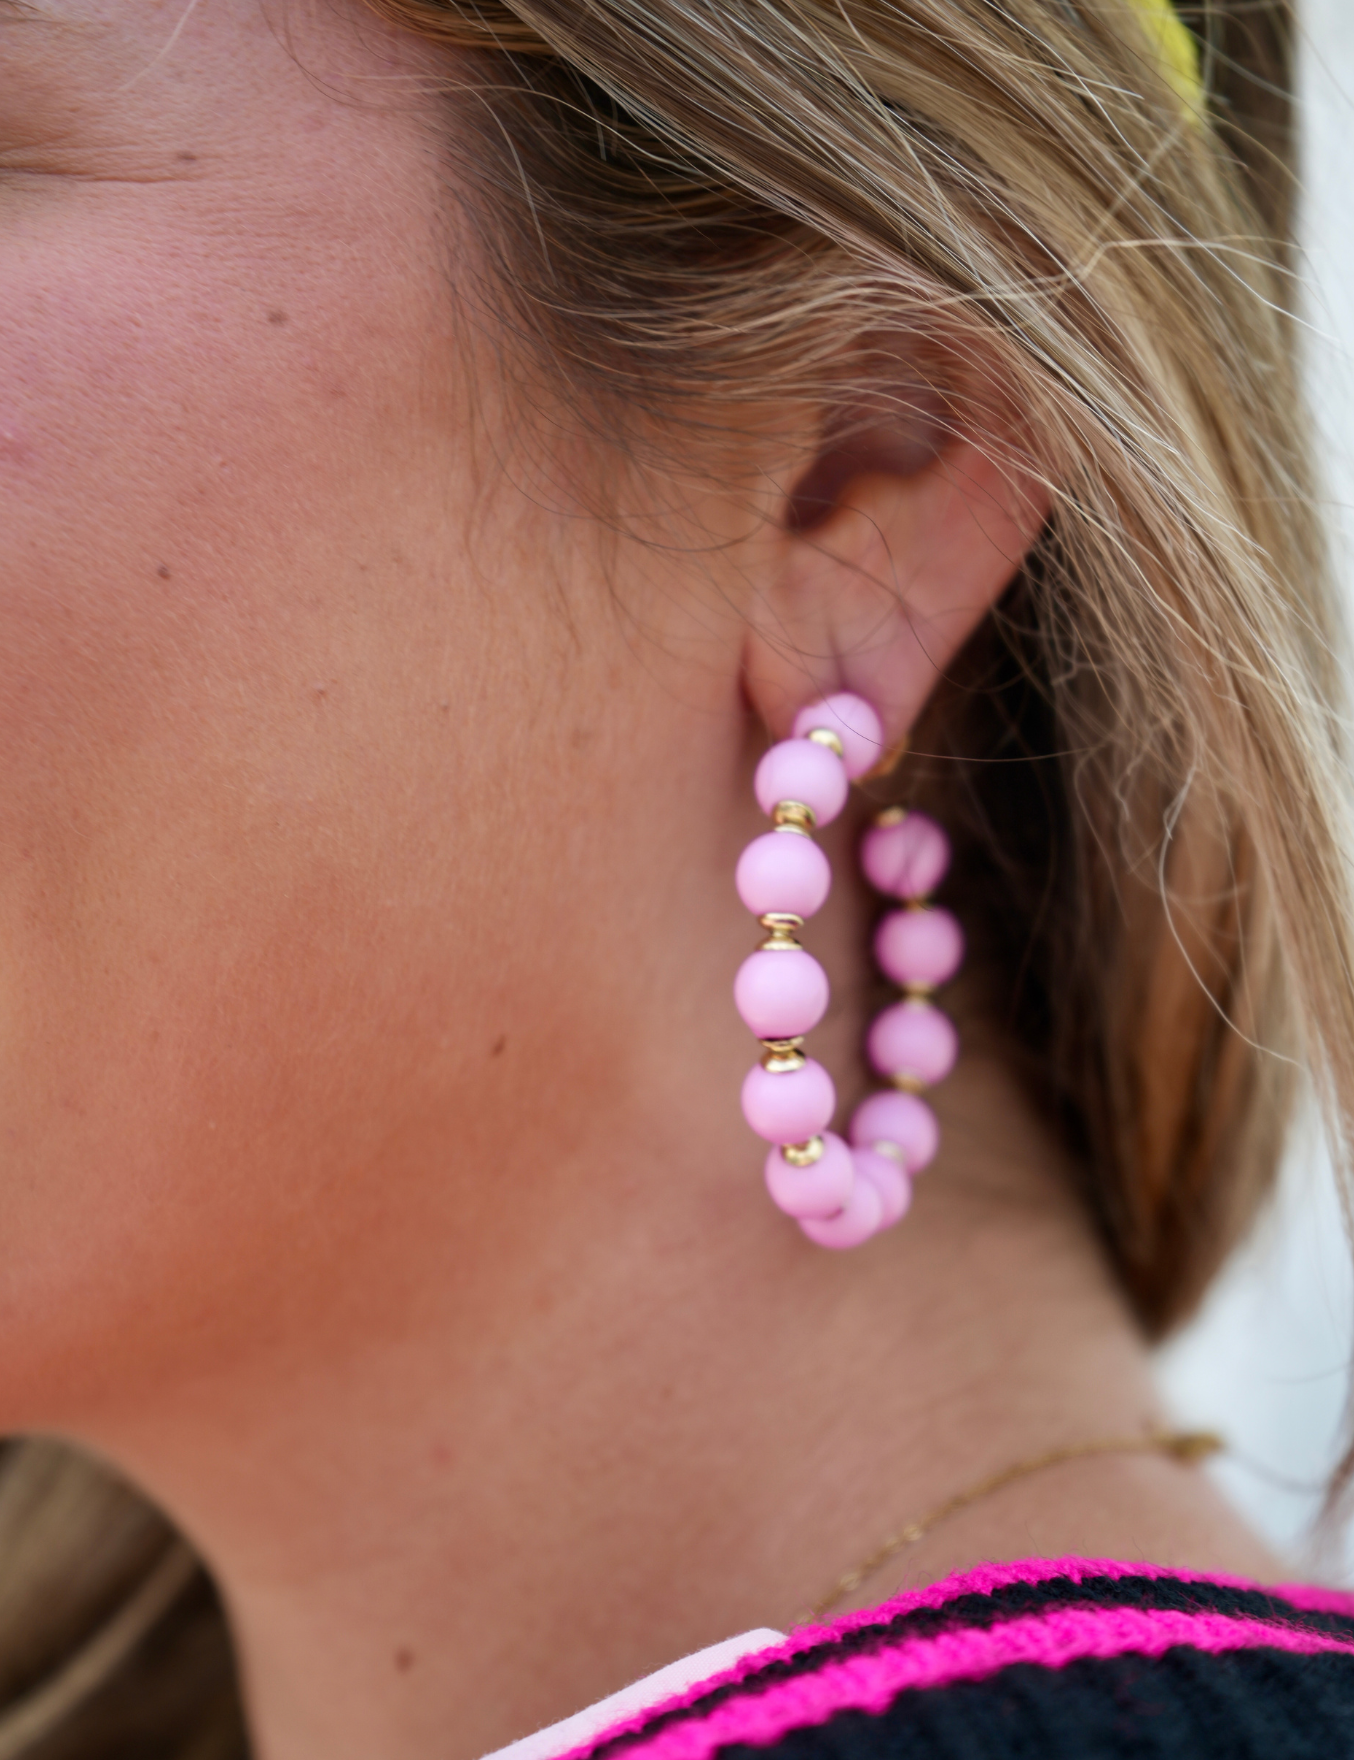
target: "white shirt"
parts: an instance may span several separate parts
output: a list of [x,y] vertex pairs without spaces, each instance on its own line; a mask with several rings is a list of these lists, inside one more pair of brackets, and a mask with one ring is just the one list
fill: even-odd
[[756,1629],[700,1650],[649,1675],[601,1701],[565,1719],[483,1757],[483,1760],[552,1760],[628,1718],[682,1692],[686,1688],[719,1674],[742,1658],[783,1643],[785,1635],[770,1629]]

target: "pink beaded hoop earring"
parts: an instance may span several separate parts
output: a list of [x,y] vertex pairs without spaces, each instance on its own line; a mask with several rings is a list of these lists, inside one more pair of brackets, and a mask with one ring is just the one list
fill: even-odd
[[958,972],[964,953],[963,933],[951,913],[928,902],[950,863],[948,839],[933,819],[895,807],[880,813],[862,842],[863,869],[874,887],[904,905],[881,921],[873,943],[877,960],[904,996],[875,1019],[867,1035],[868,1060],[890,1087],[867,1097],[852,1115],[848,1143],[827,1129],[837,1105],[834,1084],[826,1069],[803,1053],[803,1039],[824,1016],[829,1002],[828,976],[796,938],[806,919],[822,907],[831,888],[831,868],[811,834],[841,814],[851,783],[873,769],[883,749],[882,723],[872,706],[855,694],[837,693],[800,711],[791,738],[770,748],[757,767],[754,793],[774,826],[744,849],[736,870],[736,890],[768,936],[740,967],[733,990],[739,1013],[765,1049],[743,1083],[742,1107],[749,1126],[772,1145],[764,1173],[771,1199],[819,1246],[853,1247],[900,1220],[910,1204],[912,1178],[933,1160],[940,1136],[935,1116],[920,1095],[950,1072],[959,1050],[954,1026],[932,1001],[934,990]]

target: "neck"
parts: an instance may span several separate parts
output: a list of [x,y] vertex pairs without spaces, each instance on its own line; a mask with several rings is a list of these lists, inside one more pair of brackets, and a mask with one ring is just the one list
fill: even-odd
[[[689,1651],[755,1625],[785,1626],[885,1534],[988,1473],[1047,1448],[1160,1423],[1142,1344],[1110,1285],[1043,1130],[1000,1063],[972,1055],[943,1091],[946,1148],[903,1225],[860,1254],[805,1253],[795,1231],[755,1203],[734,1203],[713,1136],[627,1206],[627,1169],[645,1150],[618,1133],[613,1164],[566,1165],[511,1273],[449,1280],[433,1305],[320,1375],[291,1362],[261,1388],[259,1373],[199,1386],[143,1430],[125,1425],[113,1452],[188,1525],[222,1581],[243,1657],[258,1752],[266,1760],[479,1755]],[[984,1558],[1070,1551],[1260,1573],[1268,1564],[1189,1470],[1160,1461],[1106,1459],[1051,1469],[958,1516],[859,1592],[857,1603]],[[612,1181],[614,1227],[582,1230],[572,1221],[584,1177]]]

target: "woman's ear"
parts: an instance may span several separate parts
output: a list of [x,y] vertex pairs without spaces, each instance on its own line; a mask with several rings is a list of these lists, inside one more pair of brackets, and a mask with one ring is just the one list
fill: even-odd
[[928,415],[854,424],[848,440],[828,441],[782,502],[779,523],[747,627],[744,672],[747,696],[775,735],[784,737],[797,709],[816,696],[843,689],[857,692],[879,708],[889,746],[897,743],[913,724],[943,671],[1015,575],[1048,516],[1050,493],[1028,462],[1014,432],[1003,432],[988,411],[979,437]]

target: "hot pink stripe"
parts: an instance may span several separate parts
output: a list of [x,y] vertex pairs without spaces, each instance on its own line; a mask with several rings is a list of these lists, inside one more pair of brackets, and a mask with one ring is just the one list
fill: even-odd
[[[819,1725],[841,1710],[883,1711],[900,1692],[980,1679],[1019,1662],[1055,1669],[1082,1658],[1109,1658],[1128,1653],[1157,1657],[1178,1644],[1215,1654],[1264,1646],[1297,1654],[1340,1653],[1354,1656],[1354,1642],[1258,1620],[1231,1619],[1223,1615],[1122,1609],[1068,1609],[1003,1622],[987,1630],[970,1629],[911,1640],[877,1654],[852,1657],[831,1663],[814,1673],[717,1706],[699,1720],[679,1723],[638,1742],[626,1752],[647,1760],[708,1760],[723,1743],[769,1744],[794,1729]],[[690,1702],[718,1683],[708,1682],[667,1706],[658,1707],[573,1751],[561,1760],[583,1760],[600,1742],[642,1727],[656,1712]],[[752,1661],[755,1669],[782,1652],[769,1651]],[[722,1679],[735,1679],[751,1671],[745,1663]]]
[[1304,1611],[1331,1613],[1354,1619],[1354,1592],[1309,1585],[1285,1585],[1279,1586],[1275,1593]]
[[1165,1579],[1284,1595],[1301,1605],[1288,1589],[1270,1590],[1250,1579],[1222,1574],[1189,1573],[1146,1563],[1067,1556],[1055,1559],[1027,1559],[979,1566],[916,1590],[906,1592],[872,1608],[848,1615],[826,1627],[800,1627],[788,1644],[786,1653],[823,1640],[825,1631],[837,1635],[862,1626],[875,1624],[921,1608],[936,1608],[965,1594],[987,1594],[1015,1583],[1035,1585],[1061,1578],[1076,1583],[1095,1578],[1121,1579],[1137,1577],[1153,1580]]

